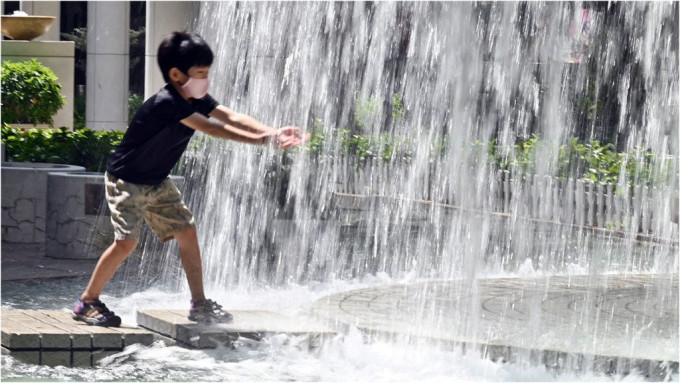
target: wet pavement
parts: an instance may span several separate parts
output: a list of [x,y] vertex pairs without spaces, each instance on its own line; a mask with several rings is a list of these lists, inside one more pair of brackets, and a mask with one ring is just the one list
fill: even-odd
[[45,245],[37,243],[30,244],[16,243],[7,243],[3,242],[1,246],[1,280],[3,281],[73,277],[90,276],[97,262],[97,259],[60,259],[47,257],[45,254]]
[[[584,368],[584,362],[605,371],[623,373],[630,370],[647,371],[652,375],[661,370],[678,373],[679,338],[678,333],[678,274],[629,274],[625,275],[560,276],[537,278],[505,278],[447,281],[430,281],[377,287],[343,292],[321,299],[314,304],[313,313],[325,323],[339,329],[354,326],[370,336],[394,338],[422,339],[476,348],[488,357],[510,361],[525,356],[553,366]],[[2,243],[2,281],[91,276],[97,259],[85,260],[56,259],[45,256],[44,245]]]

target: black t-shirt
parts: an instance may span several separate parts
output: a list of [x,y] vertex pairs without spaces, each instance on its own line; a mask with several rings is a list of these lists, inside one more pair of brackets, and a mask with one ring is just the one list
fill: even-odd
[[207,116],[219,105],[209,94],[200,99],[185,100],[172,86],[168,84],[143,104],[135,115],[119,146],[110,157],[108,162],[107,171],[114,176],[128,182],[149,185],[156,185],[160,183],[168,176],[186,148],[195,130],[179,122],[196,112]]

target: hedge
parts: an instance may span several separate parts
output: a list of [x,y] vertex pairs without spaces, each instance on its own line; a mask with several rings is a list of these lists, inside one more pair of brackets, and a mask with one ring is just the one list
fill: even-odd
[[57,163],[84,166],[88,171],[99,172],[105,171],[108,157],[115,149],[122,139],[124,131],[95,131],[85,128],[72,131],[65,128],[55,129],[18,129],[3,123],[2,132],[2,140],[5,144],[7,159],[11,161],[26,162]]
[[[540,148],[557,156],[557,176],[570,177],[592,181],[611,183],[626,182],[631,186],[640,185],[665,185],[671,180],[672,159],[662,159],[649,150],[640,149],[630,153],[617,153],[611,144],[602,144],[594,139],[586,143],[572,137],[567,145],[556,146],[535,135],[512,146],[502,146],[493,141],[485,143],[476,142],[466,146],[464,150],[476,151],[487,150],[483,157],[493,166],[502,170],[508,170],[515,174],[530,174],[536,172],[536,150]],[[73,131],[65,129],[17,129],[3,123],[1,139],[5,142],[7,156],[10,161],[60,163],[83,166],[90,171],[103,172],[106,168],[107,159],[122,139],[124,131],[94,131],[86,128]],[[408,138],[383,134],[374,136],[363,135],[344,129],[340,134],[340,155],[364,160],[370,158],[409,163],[415,155],[414,143]],[[314,156],[323,154],[328,132],[318,120],[312,132],[312,140],[302,150]],[[443,137],[430,147],[431,161],[448,153],[447,137]],[[200,138],[192,146],[199,144]]]

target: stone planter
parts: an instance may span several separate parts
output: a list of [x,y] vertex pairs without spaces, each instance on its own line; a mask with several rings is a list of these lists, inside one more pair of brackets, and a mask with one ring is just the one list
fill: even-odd
[[16,243],[45,243],[45,226],[47,191],[47,183],[48,173],[56,171],[67,172],[84,171],[84,167],[71,165],[40,163],[3,162],[1,167],[2,195],[1,199],[2,213],[2,241]]
[[[105,178],[103,173],[89,172],[51,172],[48,177],[48,186],[49,194],[47,202],[46,256],[55,258],[76,259],[97,259],[106,248],[112,244],[114,237],[112,226],[110,220],[110,212],[105,199]],[[171,176],[172,181],[181,189],[185,178],[178,176]]]

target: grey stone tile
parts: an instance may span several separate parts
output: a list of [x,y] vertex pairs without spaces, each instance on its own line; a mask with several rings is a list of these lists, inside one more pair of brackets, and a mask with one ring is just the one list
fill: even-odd
[[72,367],[88,367],[92,366],[92,351],[72,351]]
[[62,366],[71,367],[71,353],[70,349],[65,351],[41,351],[41,364],[44,365],[53,367],[58,366]]

